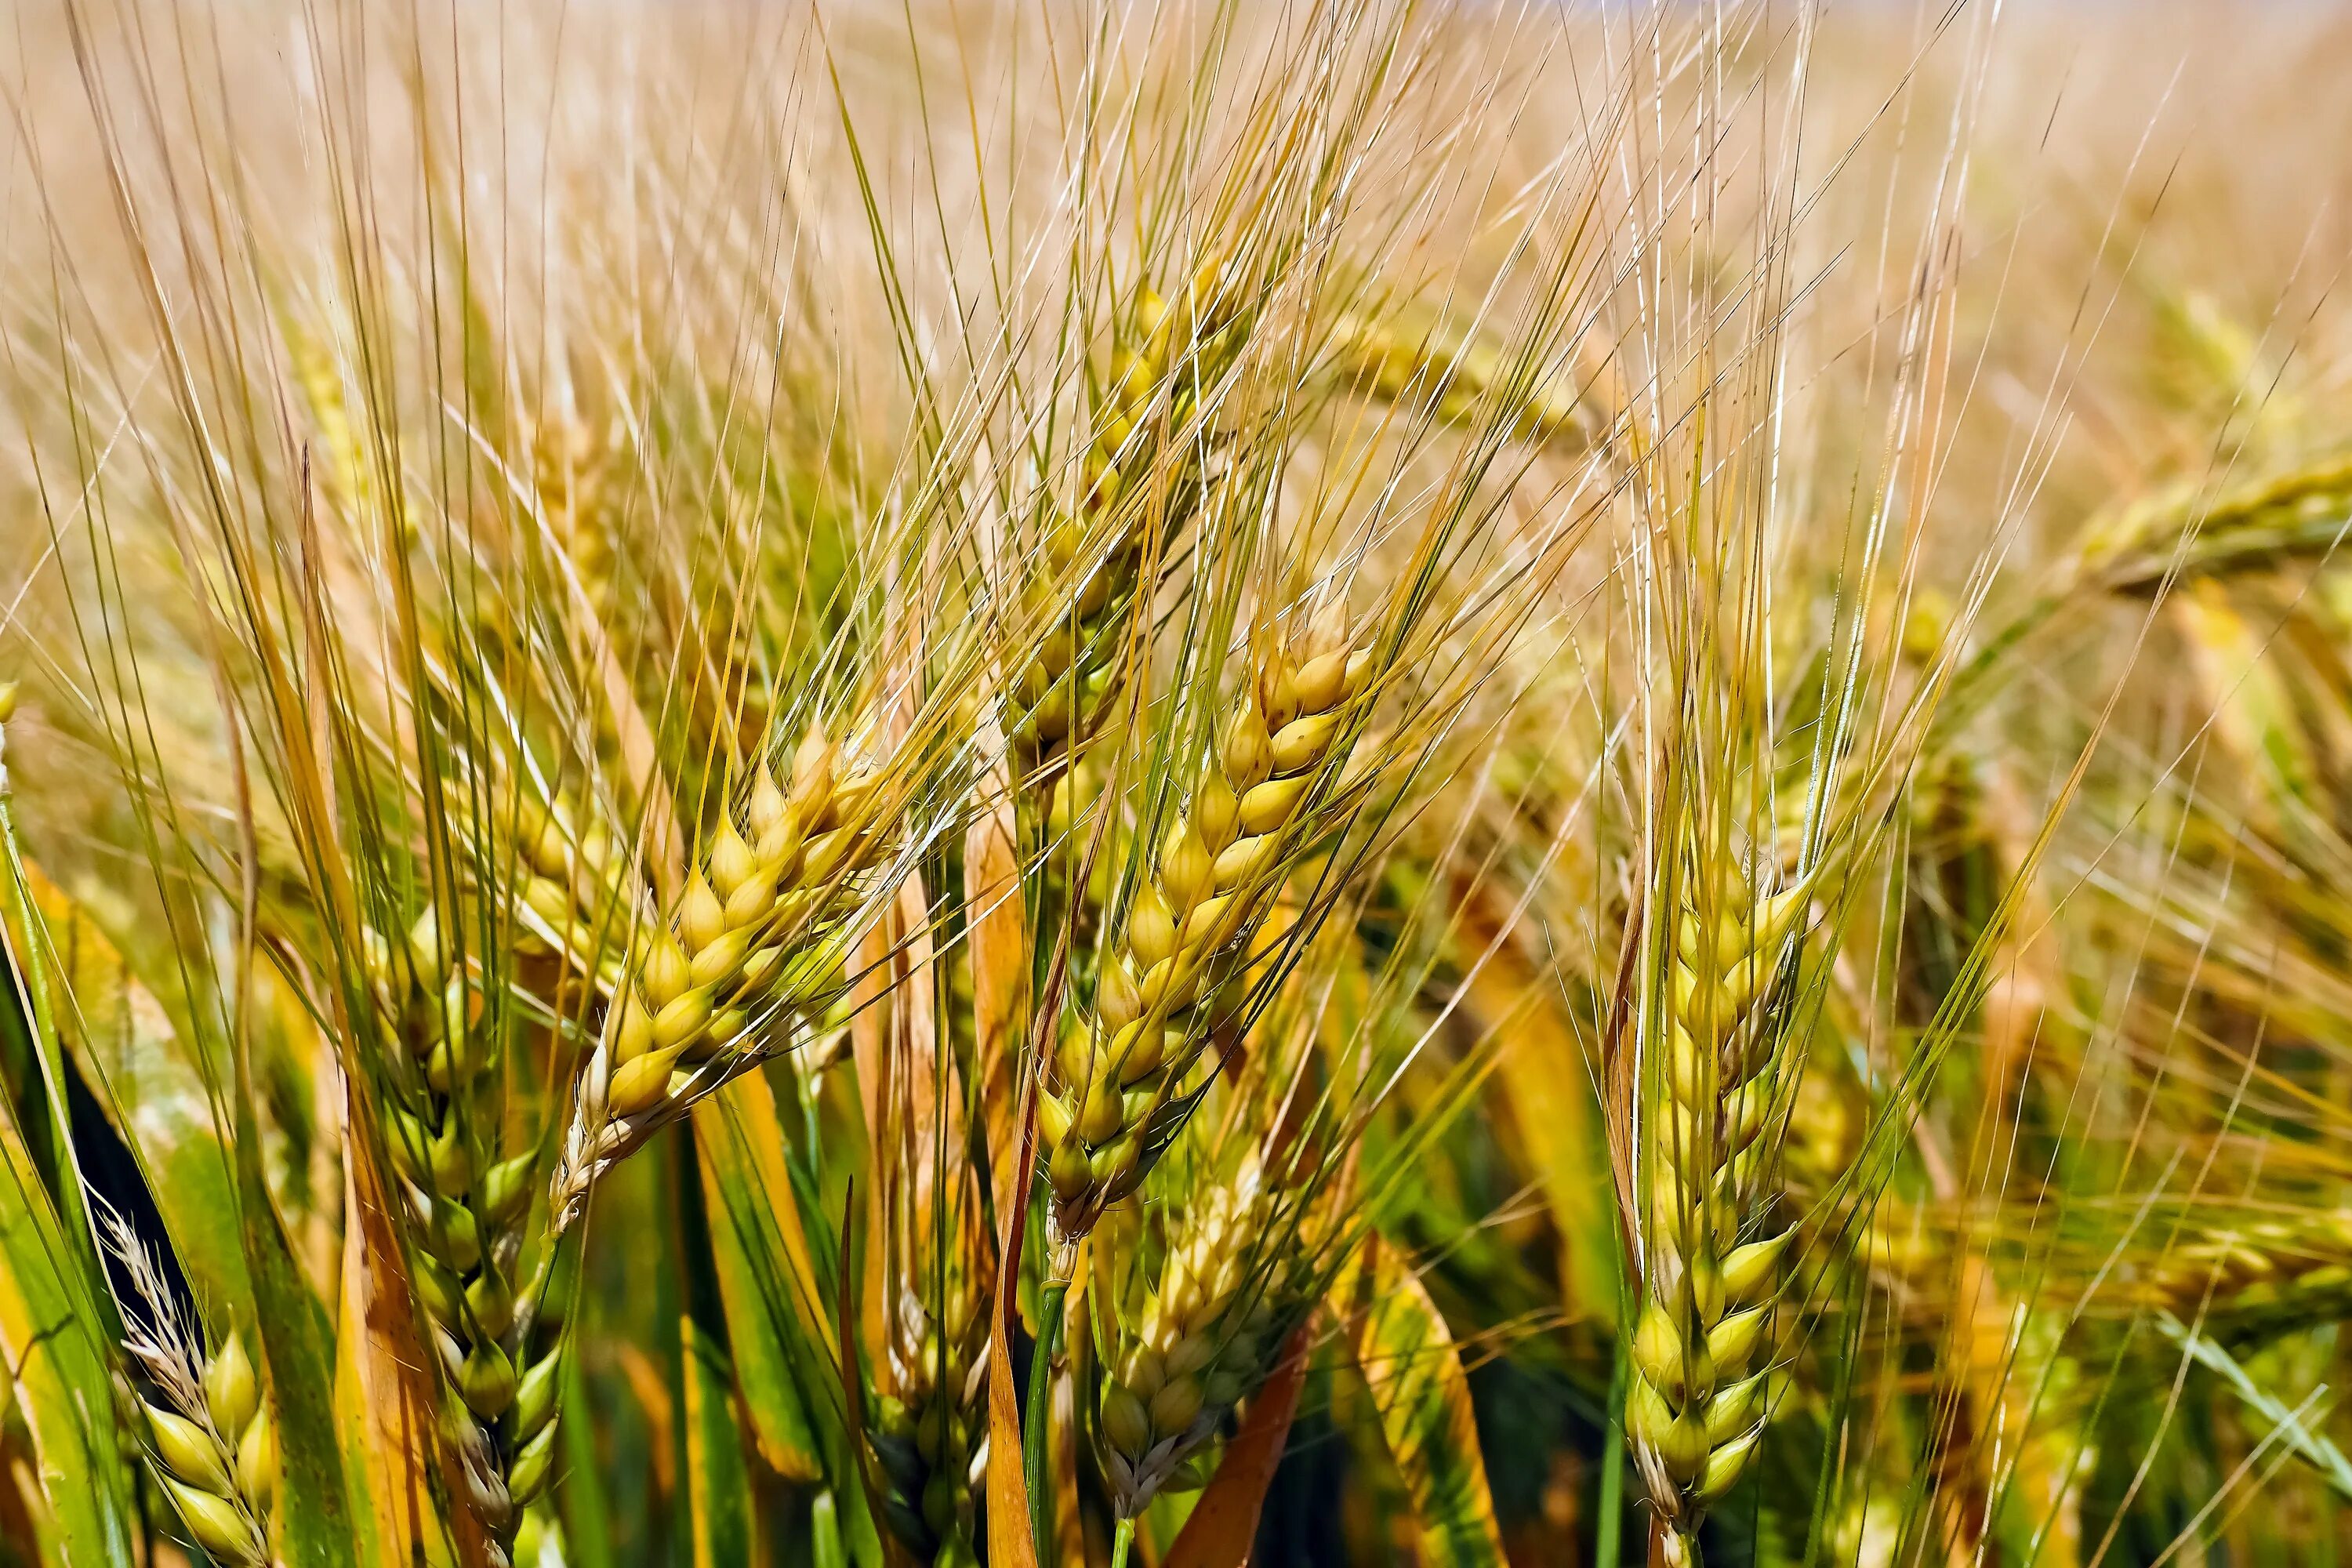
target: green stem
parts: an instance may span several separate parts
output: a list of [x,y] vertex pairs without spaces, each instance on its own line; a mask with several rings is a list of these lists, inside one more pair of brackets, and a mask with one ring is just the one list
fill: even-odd
[[1616,1337],[1601,1489],[1594,1560],[1599,1568],[1618,1568],[1622,1561],[1622,1521],[1626,1447],[1623,1431],[1623,1415],[1627,1389],[1630,1335],[1622,1331]]
[[1136,1521],[1130,1517],[1122,1517],[1117,1521],[1110,1568],[1126,1568],[1136,1529]]
[[833,1494],[829,1490],[819,1494],[812,1507],[811,1522],[812,1542],[811,1546],[813,1568],[845,1568],[846,1557],[836,1519],[837,1510]]
[[1032,1531],[1038,1563],[1049,1563],[1052,1514],[1046,1484],[1052,1362],[1058,1351],[1068,1279],[1048,1279],[1042,1285],[1037,1340],[1031,1363],[1023,1431],[1024,1463]]

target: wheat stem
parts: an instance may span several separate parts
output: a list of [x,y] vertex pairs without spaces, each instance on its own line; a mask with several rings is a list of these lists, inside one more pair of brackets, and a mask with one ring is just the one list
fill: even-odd
[[1032,1534],[1040,1563],[1045,1562],[1053,1538],[1053,1507],[1047,1475],[1051,1414],[1050,1391],[1054,1359],[1059,1352],[1069,1279],[1066,1276],[1048,1279],[1041,1286],[1038,1331],[1031,1362],[1023,1426],[1024,1466]]

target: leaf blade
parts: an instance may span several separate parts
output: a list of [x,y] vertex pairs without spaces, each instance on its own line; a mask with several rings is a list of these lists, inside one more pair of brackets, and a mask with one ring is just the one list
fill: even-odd
[[1419,1532],[1421,1562],[1454,1568],[1501,1568],[1506,1559],[1481,1450],[1466,1376],[1449,1328],[1418,1276],[1395,1248],[1381,1245],[1377,1237],[1367,1241],[1363,1308],[1352,1323],[1351,1352],[1365,1380],[1384,1440],[1408,1490]]

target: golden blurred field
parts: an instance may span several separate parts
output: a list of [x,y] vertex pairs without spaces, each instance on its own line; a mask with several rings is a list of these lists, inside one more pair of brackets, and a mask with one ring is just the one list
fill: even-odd
[[2352,590],[2335,557],[2352,520],[2352,18],[2326,5],[909,1],[905,5],[25,0],[0,36],[0,1565],[1396,1565],[2332,1563],[2351,1542],[2341,1325],[2352,1303]]

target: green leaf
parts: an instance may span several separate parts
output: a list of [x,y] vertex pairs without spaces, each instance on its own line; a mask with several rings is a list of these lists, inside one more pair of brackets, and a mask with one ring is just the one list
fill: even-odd
[[135,974],[88,909],[29,865],[26,881],[62,974],[59,1032],[115,1131],[136,1159],[166,1226],[178,1261],[207,1308],[240,1319],[250,1302],[235,1188],[206,1080],[161,1001]]
[[1506,1561],[1478,1438],[1466,1378],[1450,1331],[1420,1280],[1397,1250],[1373,1238],[1366,1243],[1369,1258],[1359,1264],[1351,1349],[1365,1380],[1390,1453],[1404,1482],[1420,1532],[1419,1562],[1465,1568],[1503,1568]]
[[285,1560],[320,1568],[357,1568],[362,1560],[361,1533],[367,1521],[352,1508],[337,1426],[332,1340],[324,1309],[303,1275],[270,1194],[263,1166],[261,1123],[245,1047],[232,1041],[236,1067],[230,1148],[236,1179],[240,1234],[279,1441],[281,1473],[273,1528]]
[[768,1281],[782,1281],[805,1292],[810,1287],[806,1245],[783,1156],[782,1135],[772,1091],[764,1079],[755,1073],[740,1079],[695,1111],[695,1137],[713,1263],[736,1374],[759,1453],[769,1467],[788,1479],[811,1483],[825,1474],[809,1405],[793,1367],[792,1307],[770,1294]]
[[2277,1442],[2312,1468],[2337,1498],[2352,1502],[2352,1461],[2319,1429],[2326,1413],[2321,1405],[2324,1386],[2292,1408],[2263,1386],[2221,1345],[2180,1323],[2169,1311],[2158,1314],[2158,1329],[2192,1361],[2217,1374],[2266,1430],[2263,1444]]
[[[105,1339],[94,1300],[13,1110],[0,1116],[0,1345],[13,1379],[15,1399],[30,1434],[66,1568],[105,1568],[132,1561],[133,1485],[118,1435]],[[0,929],[7,960],[0,982],[0,1036],[26,1058],[38,1049],[34,1010],[19,971],[14,938]]]
[[686,1289],[679,1325],[679,1362],[677,1376],[680,1511],[686,1559],[697,1568],[712,1568],[752,1562],[755,1533],[751,1479],[735,1394],[736,1373],[729,1351],[703,1186],[686,1167],[689,1162],[709,1169],[694,1151],[702,1142],[685,1128],[678,1137],[678,1250]]
[[29,1428],[67,1568],[96,1568],[131,1561],[132,1478],[118,1443],[105,1356],[86,1305],[79,1301],[60,1265],[64,1256],[57,1221],[12,1124],[0,1131],[0,1344],[13,1371],[16,1401]]
[[731,1229],[734,1236],[715,1279],[749,1419],[763,1457],[802,1455],[793,1463],[814,1462],[818,1479],[835,1495],[839,1535],[853,1563],[870,1568],[883,1562],[882,1542],[848,1431],[835,1333],[824,1292],[831,1279],[816,1265],[784,1155],[785,1144],[771,1086],[763,1076],[751,1073],[698,1107],[690,1122],[714,1245]]
[[[335,1420],[333,1367],[325,1317],[294,1257],[263,1179],[257,1137],[239,1136],[236,1149],[245,1215],[245,1257],[251,1279],[279,1437],[282,1472],[275,1525],[288,1561],[326,1568],[359,1568],[358,1520],[351,1506]],[[257,1123],[241,1116],[247,1131]]]
[[724,1347],[689,1314],[681,1322],[685,1501],[688,1517],[690,1562],[701,1568],[752,1562],[755,1535],[750,1476],[737,1415],[733,1372]]

